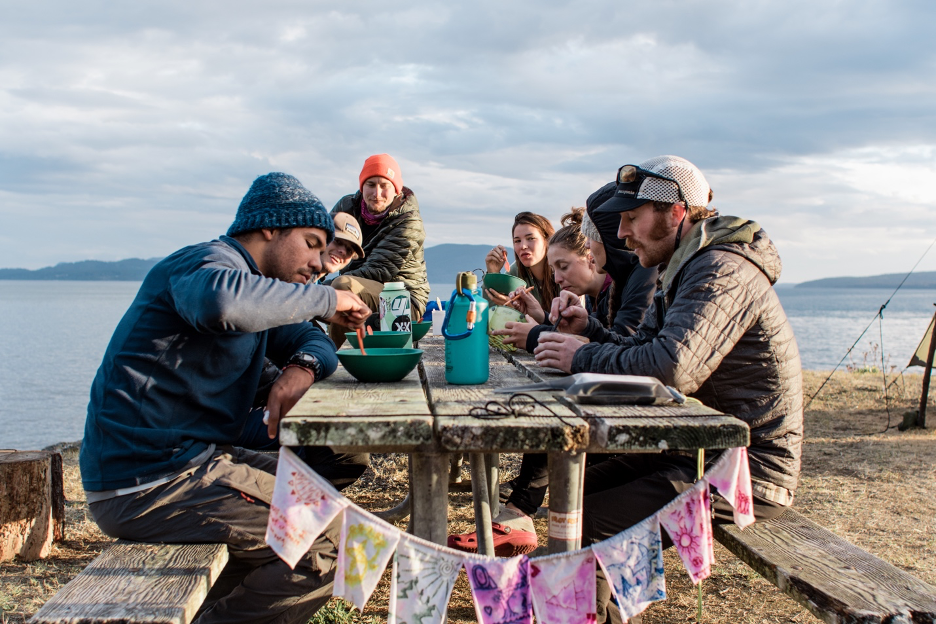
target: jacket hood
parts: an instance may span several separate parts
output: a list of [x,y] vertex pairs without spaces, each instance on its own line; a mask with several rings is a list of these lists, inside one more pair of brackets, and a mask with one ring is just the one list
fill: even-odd
[[679,246],[661,276],[663,290],[667,292],[677,276],[685,265],[694,257],[706,250],[717,249],[728,251],[742,256],[760,269],[767,277],[771,284],[775,284],[781,274],[782,264],[776,248],[760,225],[753,221],[731,216],[721,216],[702,220],[695,225],[681,241]]

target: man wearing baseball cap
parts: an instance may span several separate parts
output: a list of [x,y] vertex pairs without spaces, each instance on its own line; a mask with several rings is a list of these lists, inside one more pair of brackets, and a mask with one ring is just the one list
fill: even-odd
[[[428,303],[429,287],[423,248],[425,232],[416,197],[412,190],[404,186],[400,167],[393,157],[387,154],[377,154],[367,158],[359,175],[359,191],[341,198],[330,212],[333,217],[343,213],[353,216],[362,228],[362,257],[352,261],[330,285],[336,289],[346,290],[358,295],[372,309],[377,309],[383,285],[388,282],[403,282],[410,294],[412,319],[420,319]],[[336,323],[330,326],[330,335],[338,347],[345,341],[346,327]]]
[[314,279],[315,283],[322,283],[326,276],[338,272],[349,264],[353,260],[364,258],[365,254],[362,247],[362,231],[356,219],[348,213],[336,213],[333,218],[335,226],[335,238],[328,245],[321,255],[322,272]]
[[[793,333],[773,286],[780,275],[781,263],[776,248],[758,223],[738,217],[720,216],[708,207],[713,194],[703,174],[690,161],[674,156],[662,156],[619,168],[615,194],[595,211],[619,215],[618,235],[635,253],[644,267],[660,266],[660,284],[654,300],[636,334],[617,344],[582,344],[575,338],[558,333],[543,335],[535,352],[538,363],[568,371],[652,376],[715,409],[746,421],[750,427],[749,463],[754,496],[753,513],[758,520],[774,517],[792,503],[799,476],[803,428],[802,367]],[[697,470],[695,452],[665,451],[660,454],[629,454],[587,469],[584,488],[583,544],[595,543],[641,522],[695,483]],[[560,330],[575,332],[587,316],[572,298],[557,298],[551,311],[551,321],[561,317]],[[598,622],[621,620],[616,607],[609,604],[610,587],[599,572]],[[732,522],[732,507],[714,492],[711,499],[715,522]],[[706,454],[707,463],[716,460],[718,453]],[[673,545],[664,532],[664,546]]]

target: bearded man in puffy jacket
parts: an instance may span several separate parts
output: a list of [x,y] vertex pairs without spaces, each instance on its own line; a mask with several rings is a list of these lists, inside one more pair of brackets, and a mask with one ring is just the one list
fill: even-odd
[[[404,186],[400,166],[389,154],[378,154],[367,158],[359,175],[359,190],[340,199],[330,213],[334,217],[343,212],[353,216],[361,226],[363,242],[363,254],[340,271],[340,276],[330,283],[333,288],[352,292],[357,295],[373,310],[378,310],[380,293],[387,282],[402,282],[410,294],[412,319],[419,320],[426,309],[429,293],[429,286],[424,255],[425,232],[416,196],[410,188]],[[339,324],[332,324],[330,331],[331,338],[339,347],[344,343],[347,328]]]
[[[644,267],[660,266],[660,286],[636,334],[617,344],[582,344],[570,335],[550,334],[543,336],[535,352],[538,363],[571,372],[650,375],[715,409],[744,420],[750,427],[749,459],[754,499],[753,512],[758,521],[777,516],[792,503],[799,476],[803,430],[802,366],[793,333],[773,286],[782,268],[776,248],[758,223],[707,210],[713,193],[701,172],[690,161],[674,156],[663,156],[619,169],[615,195],[598,208],[599,212],[620,214],[619,235],[636,254]],[[657,454],[628,454],[587,469],[584,490],[583,544],[596,543],[648,518],[696,481],[696,458],[676,451]],[[559,328],[575,332],[585,319],[584,310],[570,298],[555,300],[550,319],[563,318]],[[621,620],[615,605],[609,605],[610,589],[599,570],[598,622]],[[732,507],[713,492],[714,522],[732,522]],[[664,547],[672,545],[667,535],[663,535]]]

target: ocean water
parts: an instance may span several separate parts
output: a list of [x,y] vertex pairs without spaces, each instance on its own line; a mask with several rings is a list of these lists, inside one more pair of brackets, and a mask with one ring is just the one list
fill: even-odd
[[[113,330],[134,297],[139,282],[0,281],[0,448],[33,449],[82,438],[90,386]],[[893,291],[870,289],[826,290],[783,288],[777,290],[796,334],[805,369],[831,370],[874,318],[880,306],[890,297]],[[876,320],[843,365],[879,364],[882,351],[886,366],[902,370],[921,339],[935,309],[936,291],[900,290],[884,311],[883,336]],[[452,288],[438,284],[431,293],[446,298]]]

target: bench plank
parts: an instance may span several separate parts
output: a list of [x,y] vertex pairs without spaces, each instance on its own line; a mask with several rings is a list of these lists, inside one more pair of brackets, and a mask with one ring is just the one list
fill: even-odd
[[100,555],[76,577],[50,599],[28,622],[38,624],[144,623],[154,624],[189,624],[228,561],[228,552],[225,544],[148,544],[119,540]]
[[714,535],[726,548],[819,618],[831,624],[930,623],[936,622],[936,589],[894,566],[860,549],[789,508],[778,518],[755,524],[742,531],[732,524],[714,526]]

